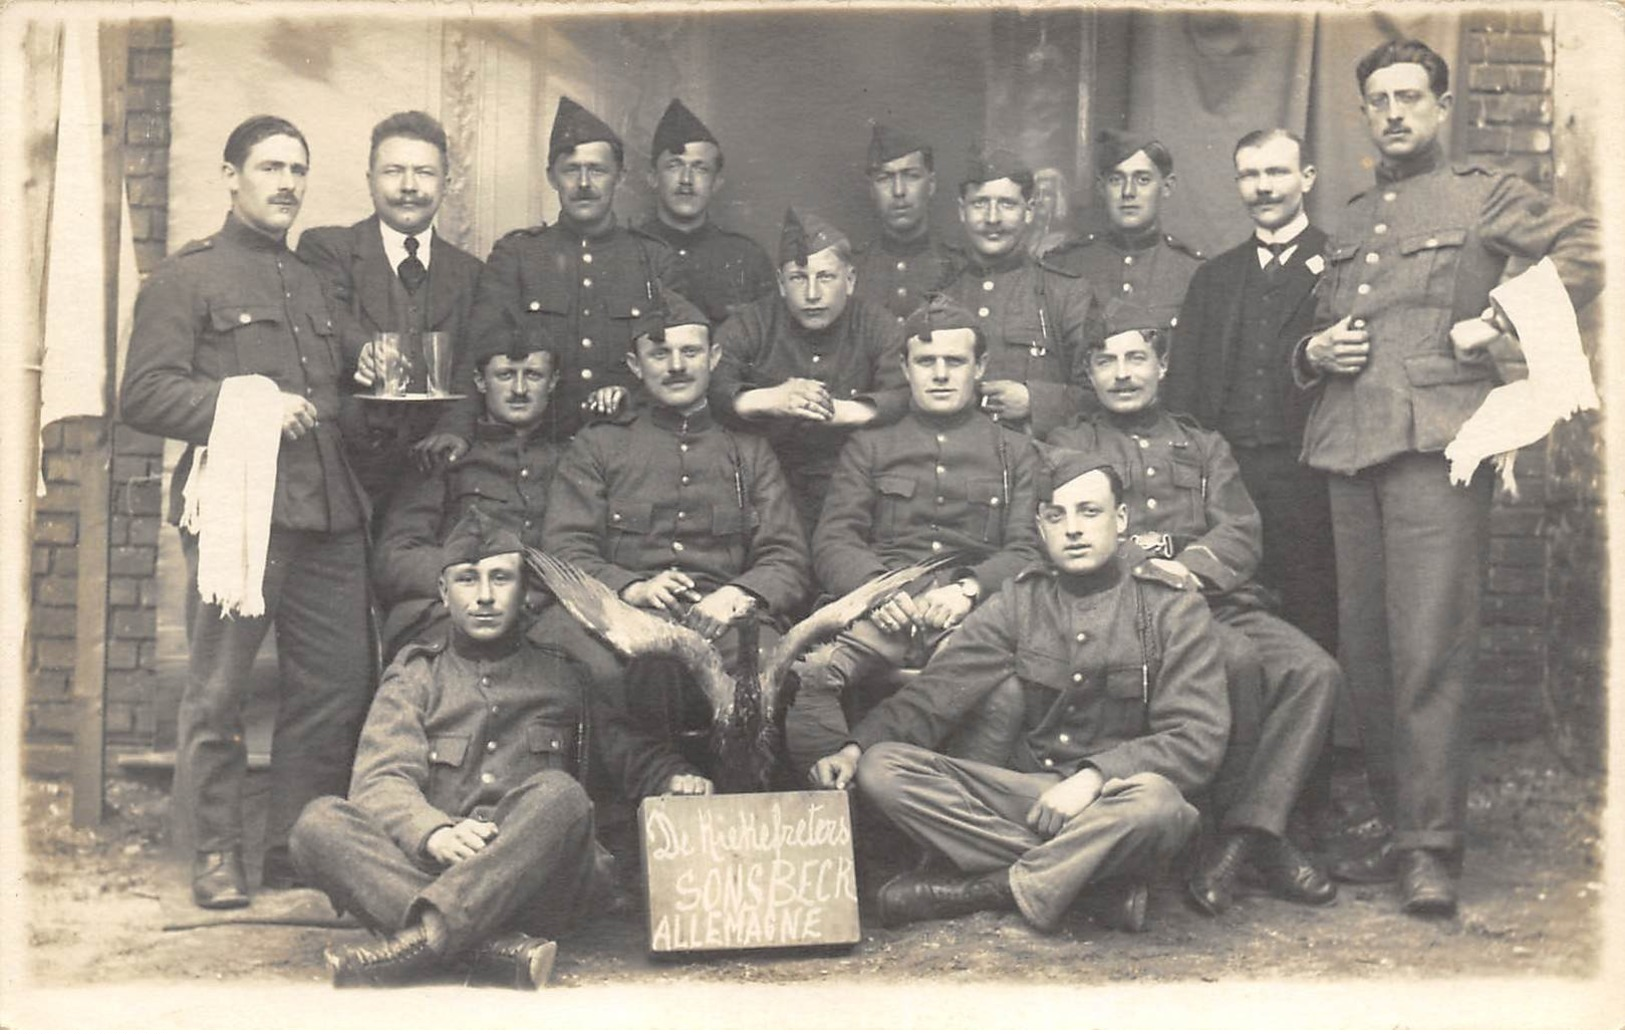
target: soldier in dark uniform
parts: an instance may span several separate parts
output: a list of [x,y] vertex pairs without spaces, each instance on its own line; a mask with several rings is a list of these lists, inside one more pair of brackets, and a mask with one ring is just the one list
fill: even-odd
[[657,125],[651,146],[650,186],[656,197],[656,213],[639,226],[640,231],[664,241],[672,251],[671,279],[667,285],[701,308],[715,329],[739,306],[771,293],[775,287],[774,267],[762,247],[745,235],[721,229],[709,216],[709,207],[716,191],[723,186],[724,155],[714,134],[678,99],[673,98]]
[[1173,157],[1157,140],[1106,129],[1097,136],[1097,188],[1101,193],[1111,228],[1105,234],[1087,233],[1075,243],[1052,250],[1046,257],[1055,265],[1079,273],[1093,286],[1101,303],[1108,332],[1144,328],[1169,330],[1178,325],[1178,315],[1189,281],[1206,256],[1160,229],[1161,203],[1173,192],[1175,181]]
[[[979,319],[944,296],[936,295],[906,322],[905,367],[911,389],[911,411],[896,424],[856,431],[843,448],[813,541],[814,572],[822,592],[840,597],[874,578],[948,551],[962,557],[962,564],[932,574],[882,603],[800,667],[799,689],[784,722],[792,769],[800,775],[847,742],[849,726],[894,688],[897,668],[919,668],[977,604],[1040,556],[1032,522],[1034,454],[1030,440],[977,411],[976,381],[987,360]],[[975,716],[949,751],[956,756],[997,763],[1005,761],[1014,730],[982,728],[993,715]]]
[[975,153],[960,186],[959,210],[967,241],[955,274],[944,290],[980,318],[989,355],[980,386],[983,409],[1003,422],[1039,437],[1076,415],[1091,399],[1083,362],[1087,344],[1099,340],[1102,330],[1099,307],[1087,281],[1044,260],[1030,258],[1023,244],[1032,217],[1033,175],[1024,162],[1006,150]]
[[521,636],[525,576],[518,535],[475,511],[456,525],[444,546],[438,592],[450,614],[451,636],[438,644],[414,643],[386,671],[364,728],[348,799],[324,796],[305,807],[290,841],[300,870],[342,910],[352,912],[386,941],[326,949],[326,964],[337,987],[411,983],[459,961],[470,965],[470,982],[534,989],[548,981],[559,936],[592,911],[608,891],[609,857],[596,843],[592,805],[583,789],[589,734],[614,774],[634,796],[709,792],[709,784],[658,742],[641,738],[629,728],[617,699],[587,692],[583,677],[562,652]]
[[[175,472],[171,519],[179,518],[180,487],[188,481],[195,448],[209,443],[223,381],[248,374],[269,378],[281,392],[282,416],[263,589],[264,615],[229,614],[197,598],[198,540],[182,536],[188,563],[190,665],[180,708],[176,807],[189,813],[196,835],[192,896],[204,908],[244,907],[249,901],[243,861],[242,795],[247,763],[242,716],[255,657],[268,628],[277,627],[281,697],[272,747],[273,784],[263,879],[268,886],[289,886],[295,876],[286,854],[286,834],[305,802],[323,793],[342,793],[371,690],[374,670],[364,540],[367,501],[346,464],[338,420],[342,352],[318,277],[285,246],[285,235],[303,202],[309,150],[299,129],[281,118],[257,115],[233,129],[224,149],[224,177],[232,199],[231,211],[217,235],[185,245],[153,271],[138,297],[121,395],[121,419],[136,430],[183,440],[188,447]],[[203,520],[234,520],[228,513]]]
[[[669,275],[671,252],[665,243],[639,229],[620,226],[612,205],[624,170],[624,144],[608,125],[566,96],[560,99],[549,143],[547,179],[560,196],[560,222],[510,232],[495,244],[476,290],[470,333],[473,342],[517,328],[522,335],[539,330],[560,348],[559,380],[546,422],[557,441],[569,439],[589,415],[613,412],[623,403],[633,380],[623,360],[636,335],[652,327],[661,283]],[[481,404],[475,400],[450,409],[439,425],[431,450],[451,461],[467,450]],[[472,389],[472,349],[464,349],[452,380],[460,392]]]
[[[358,383],[368,391],[377,372],[371,343],[379,332],[401,333],[408,353],[414,336],[431,331],[449,333],[453,349],[468,348],[469,316],[482,263],[441,236],[432,226],[440,204],[448,166],[446,133],[438,122],[421,111],[392,114],[373,128],[367,175],[375,214],[351,226],[315,227],[302,232],[297,251],[299,258],[315,269],[326,291],[343,348],[346,367],[356,378],[342,381],[341,417],[348,457],[371,501],[376,528],[407,466],[410,447],[431,432],[440,412],[432,406],[358,401],[352,394]],[[414,374],[414,391],[428,390],[422,374]]]
[[[1215,789],[1219,837],[1209,845],[1188,885],[1192,902],[1201,910],[1216,915],[1230,907],[1242,865],[1251,862],[1277,897],[1308,904],[1325,904],[1336,895],[1329,877],[1284,836],[1288,817],[1324,745],[1341,678],[1335,660],[1299,630],[1268,611],[1252,578],[1262,551],[1259,516],[1223,437],[1167,412],[1158,401],[1167,366],[1155,328],[1116,333],[1091,353],[1091,374],[1103,410],[1051,435],[1051,444],[1102,452],[1125,474],[1128,527],[1132,551],[1191,590],[1203,593],[1212,608],[1232,678],[1232,710],[1240,724],[1247,695],[1261,691],[1255,747],[1249,730],[1238,727],[1242,749],[1228,752]],[[1244,685],[1247,670],[1261,671],[1261,686]]]
[[[1040,931],[1055,928],[1079,894],[1098,921],[1136,932],[1145,926],[1146,880],[1177,853],[1198,825],[1197,811],[1186,799],[1210,780],[1223,752],[1229,719],[1224,668],[1208,608],[1160,569],[1143,564],[1130,570],[1115,548],[1127,521],[1118,477],[1103,457],[1057,449],[1039,474],[1037,522],[1048,562],[1027,568],[969,616],[915,680],[875,708],[854,730],[846,747],[818,763],[822,782],[845,787],[855,778],[864,797],[915,840],[945,858],[959,874],[948,878],[923,869],[897,876],[878,891],[879,918],[888,925],[986,910],[1017,910]],[[1013,681],[1025,700],[1019,745],[1009,763],[1001,766],[951,758],[927,749],[989,694]]]
[[768,438],[778,457],[807,535],[814,528],[841,445],[855,428],[894,421],[906,410],[908,396],[899,359],[902,342],[901,328],[884,309],[852,296],[855,280],[848,238],[820,217],[791,209],[787,211],[779,248],[779,297],[766,297],[739,310],[716,334],[721,357],[712,381],[711,400],[720,417]]
[[[752,611],[778,626],[808,598],[810,583],[806,545],[788,490],[770,445],[757,436],[728,429],[716,421],[706,400],[711,372],[720,358],[703,312],[669,292],[660,300],[663,328],[642,336],[626,360],[643,387],[637,405],[583,430],[566,450],[553,480],[543,536],[548,551],[580,567],[630,603],[681,622],[714,642],[731,668],[737,653],[736,623]],[[710,716],[699,697],[678,686],[669,696],[662,687],[675,676],[633,677],[605,647],[579,652],[597,684],[634,686],[633,717],[647,727],[676,726],[675,732],[706,729]],[[710,764],[700,739],[692,757]]]
[[930,206],[936,190],[933,148],[907,131],[875,123],[867,153],[866,172],[881,225],[881,234],[854,249],[855,296],[890,310],[899,325],[925,301],[927,293],[942,286],[952,274],[956,254],[932,230]]
[[1314,327],[1294,357],[1296,375],[1316,393],[1304,435],[1303,462],[1327,472],[1339,582],[1339,640],[1360,719],[1369,782],[1393,836],[1378,852],[1333,867],[1338,878],[1366,883],[1399,879],[1403,910],[1422,914],[1453,913],[1465,826],[1482,568],[1490,530],[1491,476],[1483,470],[1466,486],[1451,484],[1442,451],[1498,381],[1496,366],[1482,350],[1454,349],[1449,333],[1456,322],[1479,319],[1509,259],[1551,258],[1577,308],[1590,300],[1603,286],[1597,222],[1508,173],[1447,163],[1437,136],[1451,107],[1448,65],[1422,42],[1399,39],[1364,56],[1355,71],[1370,134],[1381,155],[1374,187],[1353,197],[1331,234]]
[[474,384],[484,403],[469,452],[448,468],[409,475],[384,518],[373,558],[374,587],[388,612],[382,629],[386,656],[391,656],[411,638],[437,642],[445,637],[446,613],[437,591],[442,563],[441,544],[453,526],[476,506],[491,519],[516,532],[525,545],[540,548],[549,487],[562,448],[545,432],[544,417],[558,377],[556,349],[547,339],[535,334],[508,339],[487,335],[476,348]]

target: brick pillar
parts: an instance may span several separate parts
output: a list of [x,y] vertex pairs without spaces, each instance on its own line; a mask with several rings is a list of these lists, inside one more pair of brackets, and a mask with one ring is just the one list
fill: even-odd
[[[109,753],[150,745],[154,729],[157,543],[161,522],[162,439],[115,426],[110,529],[108,670],[106,724]],[[70,418],[44,428],[42,470],[48,493],[37,503],[32,554],[31,677],[25,712],[26,767],[30,773],[61,776],[71,769],[74,706],[71,699],[75,651],[78,531],[79,527],[78,468],[83,420]],[[164,257],[167,244],[167,176],[169,141],[171,26],[169,19],[133,21],[129,37],[126,124],[126,181],[132,207],[133,235],[139,269],[144,276]]]
[[[1548,519],[1548,458],[1545,446],[1539,445],[1521,451],[1515,466],[1521,496],[1516,502],[1498,499],[1493,514],[1490,560],[1485,577],[1479,668],[1480,733],[1501,738],[1524,738],[1539,730],[1541,690],[1550,665],[1547,632],[1550,608],[1547,591],[1549,552],[1545,529]],[[1490,10],[1464,14],[1461,64],[1455,85],[1459,104],[1465,105],[1465,148],[1472,162],[1516,172],[1541,189],[1552,190],[1554,166],[1552,125],[1553,35],[1549,17],[1540,10]]]

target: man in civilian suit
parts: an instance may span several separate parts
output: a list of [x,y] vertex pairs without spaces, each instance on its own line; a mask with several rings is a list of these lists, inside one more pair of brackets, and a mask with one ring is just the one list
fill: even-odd
[[[392,114],[373,128],[367,178],[375,214],[350,226],[315,227],[302,233],[296,255],[318,272],[343,346],[345,367],[355,376],[340,383],[364,391],[377,373],[371,347],[379,332],[420,333],[439,330],[450,334],[453,349],[469,348],[467,331],[475,284],[484,263],[441,237],[433,228],[448,170],[447,138],[441,124],[420,110]],[[341,400],[340,420],[350,462],[372,502],[375,529],[395,490],[412,445],[426,437],[439,413],[439,406],[362,403],[348,395]]]
[[1167,403],[1171,410],[1192,415],[1205,427],[1219,432],[1232,447],[1244,484],[1263,517],[1263,555],[1257,579],[1281,596],[1281,614],[1333,654],[1336,649],[1335,563],[1325,475],[1298,462],[1311,396],[1294,384],[1290,367],[1291,350],[1311,329],[1326,233],[1308,223],[1302,202],[1315,183],[1315,166],[1305,163],[1300,138],[1284,129],[1265,129],[1243,136],[1234,152],[1239,193],[1256,227],[1253,237],[1202,265],[1192,277],[1170,348]]

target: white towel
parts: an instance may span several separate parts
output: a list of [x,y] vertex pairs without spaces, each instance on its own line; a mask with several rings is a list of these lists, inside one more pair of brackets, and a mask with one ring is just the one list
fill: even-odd
[[1494,388],[1445,450],[1451,482],[1466,485],[1482,461],[1496,455],[1503,485],[1515,496],[1511,457],[1516,449],[1538,442],[1560,421],[1582,410],[1595,410],[1600,406],[1572,303],[1549,257],[1491,291],[1490,297],[1513,324],[1527,364],[1528,378]]
[[196,451],[191,472],[184,489],[181,527],[198,536],[198,591],[203,602],[218,604],[226,615],[261,616],[266,612],[263,591],[282,428],[282,395],[275,382],[259,374],[225,378],[221,383],[208,445]]

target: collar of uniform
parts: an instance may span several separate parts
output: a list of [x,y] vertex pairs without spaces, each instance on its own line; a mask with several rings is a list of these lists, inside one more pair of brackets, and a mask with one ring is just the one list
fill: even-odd
[[1028,261],[1028,255],[1024,248],[1019,245],[990,261],[984,261],[974,248],[967,249],[967,255],[970,259],[972,268],[979,274],[999,274],[1013,271],[1022,267]]
[[229,212],[218,235],[222,239],[250,250],[269,252],[278,252],[287,250],[285,237],[273,238],[249,226],[237,217],[234,212]]
[[928,229],[910,240],[904,240],[893,237],[883,232],[878,239],[879,245],[886,255],[896,257],[911,257],[923,254],[932,244],[932,235]]
[[1163,409],[1160,402],[1154,402],[1149,406],[1137,412],[1123,414],[1105,411],[1104,416],[1111,426],[1127,432],[1144,434],[1150,432],[1163,417]]
[[1149,249],[1161,242],[1162,236],[1160,226],[1155,226],[1131,233],[1126,233],[1115,227],[1105,233],[1105,239],[1113,247],[1124,252],[1137,252]]
[[501,661],[512,657],[521,645],[523,637],[517,626],[507,634],[496,640],[480,642],[468,638],[455,629],[450,633],[449,644],[452,651],[462,658],[477,663],[488,663]]
[[1375,173],[1376,183],[1385,184],[1396,182],[1434,171],[1440,166],[1443,160],[1442,149],[1436,139],[1427,148],[1407,158],[1391,162],[1386,159],[1379,164]]
[[580,239],[591,241],[603,240],[617,232],[620,228],[619,221],[612,212],[603,228],[594,233],[585,233],[574,224],[567,214],[561,214],[557,226],[564,231]]
[[532,439],[546,438],[547,420],[541,421],[527,432],[516,433],[517,429],[511,425],[492,419],[487,415],[482,415],[476,420],[474,427],[476,440],[503,442],[518,438],[527,443]]
[[1297,215],[1286,224],[1274,230],[1255,227],[1255,243],[1264,246],[1274,243],[1282,245],[1288,245],[1295,241],[1308,226],[1308,218],[1306,212],[1300,209]]
[[1115,554],[1103,567],[1093,572],[1077,575],[1057,572],[1057,582],[1062,591],[1073,597],[1096,595],[1117,585],[1123,578],[1123,566]]
[[652,403],[648,408],[651,421],[658,427],[673,432],[685,431],[692,433],[708,430],[713,424],[714,420],[709,405],[702,405],[699,409],[687,414],[670,407]]
[[652,216],[641,225],[640,229],[664,241],[674,247],[692,247],[717,232],[714,224],[707,218],[700,226],[693,230],[686,230],[674,227],[664,222],[657,216]]
[[933,431],[945,431],[956,430],[969,424],[980,415],[974,404],[957,412],[949,414],[941,414],[927,413],[911,408],[911,416],[923,426]]

